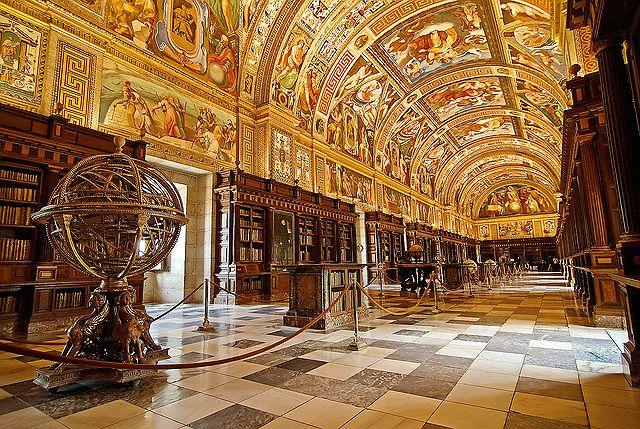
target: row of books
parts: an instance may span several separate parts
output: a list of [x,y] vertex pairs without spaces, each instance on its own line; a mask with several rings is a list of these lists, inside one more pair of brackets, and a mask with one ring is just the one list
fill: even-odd
[[239,247],[239,259],[245,261],[263,261],[263,249],[257,249],[246,247]]
[[62,309],[71,308],[84,307],[84,295],[82,290],[73,290],[71,291],[62,291],[57,293],[55,298],[54,305],[54,309]]
[[[333,313],[340,312],[353,309],[353,299],[351,293],[346,293],[343,297],[341,301],[340,301],[330,310],[330,314]],[[341,289],[340,291],[332,291],[330,295],[331,295],[330,302],[332,302],[340,295]]]
[[299,257],[300,261],[305,262],[309,262],[313,259],[312,258],[311,252],[305,251],[301,251]]
[[313,236],[302,235],[300,236],[299,237],[300,245],[303,246],[313,246],[315,241]]
[[19,310],[18,299],[15,295],[9,294],[0,295],[0,314],[9,314],[17,312]]
[[29,202],[35,202],[36,200],[37,190],[32,188],[1,187],[0,190],[0,198],[14,200]]
[[13,261],[11,260],[20,261],[29,260],[30,256],[30,240],[11,238],[0,238],[0,260],[5,261]]
[[21,181],[32,183],[38,183],[38,177],[37,173],[26,173],[28,172],[10,170],[0,169],[0,178]]
[[241,240],[250,241],[248,240],[257,241],[263,241],[262,231],[261,229],[257,229],[241,228],[240,231],[240,238]]
[[263,288],[263,281],[261,277],[251,277],[249,278],[244,278],[242,284],[242,290],[245,291],[261,291]]
[[32,213],[32,207],[3,206],[0,206],[0,224],[9,225],[31,225],[31,221],[30,216]]

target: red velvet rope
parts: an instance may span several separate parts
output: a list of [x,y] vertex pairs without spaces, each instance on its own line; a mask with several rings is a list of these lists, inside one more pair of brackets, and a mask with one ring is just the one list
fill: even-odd
[[212,360],[206,360],[188,363],[164,364],[146,364],[111,362],[94,360],[63,356],[48,352],[38,351],[5,342],[10,340],[0,339],[0,351],[3,351],[57,362],[101,368],[124,369],[138,369],[159,370],[184,369],[214,366],[246,359],[268,351],[296,337],[308,329],[316,323],[323,317],[340,301],[351,285],[347,284],[340,293],[325,310],[297,331],[272,344],[248,353],[228,358]]

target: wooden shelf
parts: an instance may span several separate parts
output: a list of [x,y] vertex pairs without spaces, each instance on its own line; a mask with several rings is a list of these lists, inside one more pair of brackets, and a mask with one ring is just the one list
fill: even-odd
[[36,182],[30,182],[13,179],[9,179],[0,177],[0,183],[17,184],[23,187],[38,188],[40,183]]
[[38,206],[40,202],[36,201],[24,201],[18,200],[4,199],[0,199],[0,205],[8,204],[11,205],[19,205]]

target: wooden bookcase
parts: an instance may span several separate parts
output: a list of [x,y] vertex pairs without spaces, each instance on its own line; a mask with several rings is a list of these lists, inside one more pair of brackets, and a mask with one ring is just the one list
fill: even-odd
[[298,254],[297,259],[299,262],[306,263],[318,260],[317,251],[317,245],[316,238],[318,234],[317,231],[317,219],[312,217],[302,216],[298,216],[297,220],[298,228]]
[[425,263],[433,263],[435,259],[437,242],[436,244],[436,235],[430,225],[419,223],[415,223],[406,223],[407,245],[409,249],[413,244],[417,244],[421,246],[423,250],[422,254],[422,258]]
[[[216,257],[216,275],[224,287],[236,292],[241,302],[254,299],[263,300],[287,299],[290,289],[290,276],[273,268],[279,265],[325,263],[346,263],[355,261],[355,224],[357,216],[353,205],[290,185],[252,175],[238,169],[218,173],[214,193],[217,206]],[[232,297],[223,293],[218,295],[218,302],[234,302]]]
[[[365,212],[365,225],[367,241],[367,261],[371,275],[377,274],[376,262],[382,262],[384,265],[384,273],[391,281],[398,281],[396,264],[402,262],[405,249],[404,226],[403,218],[391,215],[379,211]],[[376,255],[376,239],[378,247],[378,252]]]
[[[80,274],[61,261],[48,243],[44,227],[31,222],[30,215],[46,204],[53,189],[66,172],[82,158],[101,153],[112,153],[115,149],[112,136],[72,124],[60,116],[44,116],[0,104],[0,333],[4,335],[53,330],[66,326],[76,317],[87,312],[91,290],[99,285],[99,281]],[[125,152],[139,159],[144,159],[147,145],[143,142],[127,142]],[[136,290],[136,304],[141,306],[143,275],[129,280]]]

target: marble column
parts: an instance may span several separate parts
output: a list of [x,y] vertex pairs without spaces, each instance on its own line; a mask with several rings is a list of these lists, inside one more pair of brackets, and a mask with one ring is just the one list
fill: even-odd
[[617,246],[621,267],[625,275],[640,276],[640,199],[636,197],[640,187],[640,171],[638,167],[640,160],[640,135],[634,109],[633,93],[629,75],[624,59],[622,49],[623,38],[617,34],[594,41],[594,47],[599,66],[603,101],[607,127],[607,134],[610,145],[611,159],[621,213],[622,227],[622,235]]

